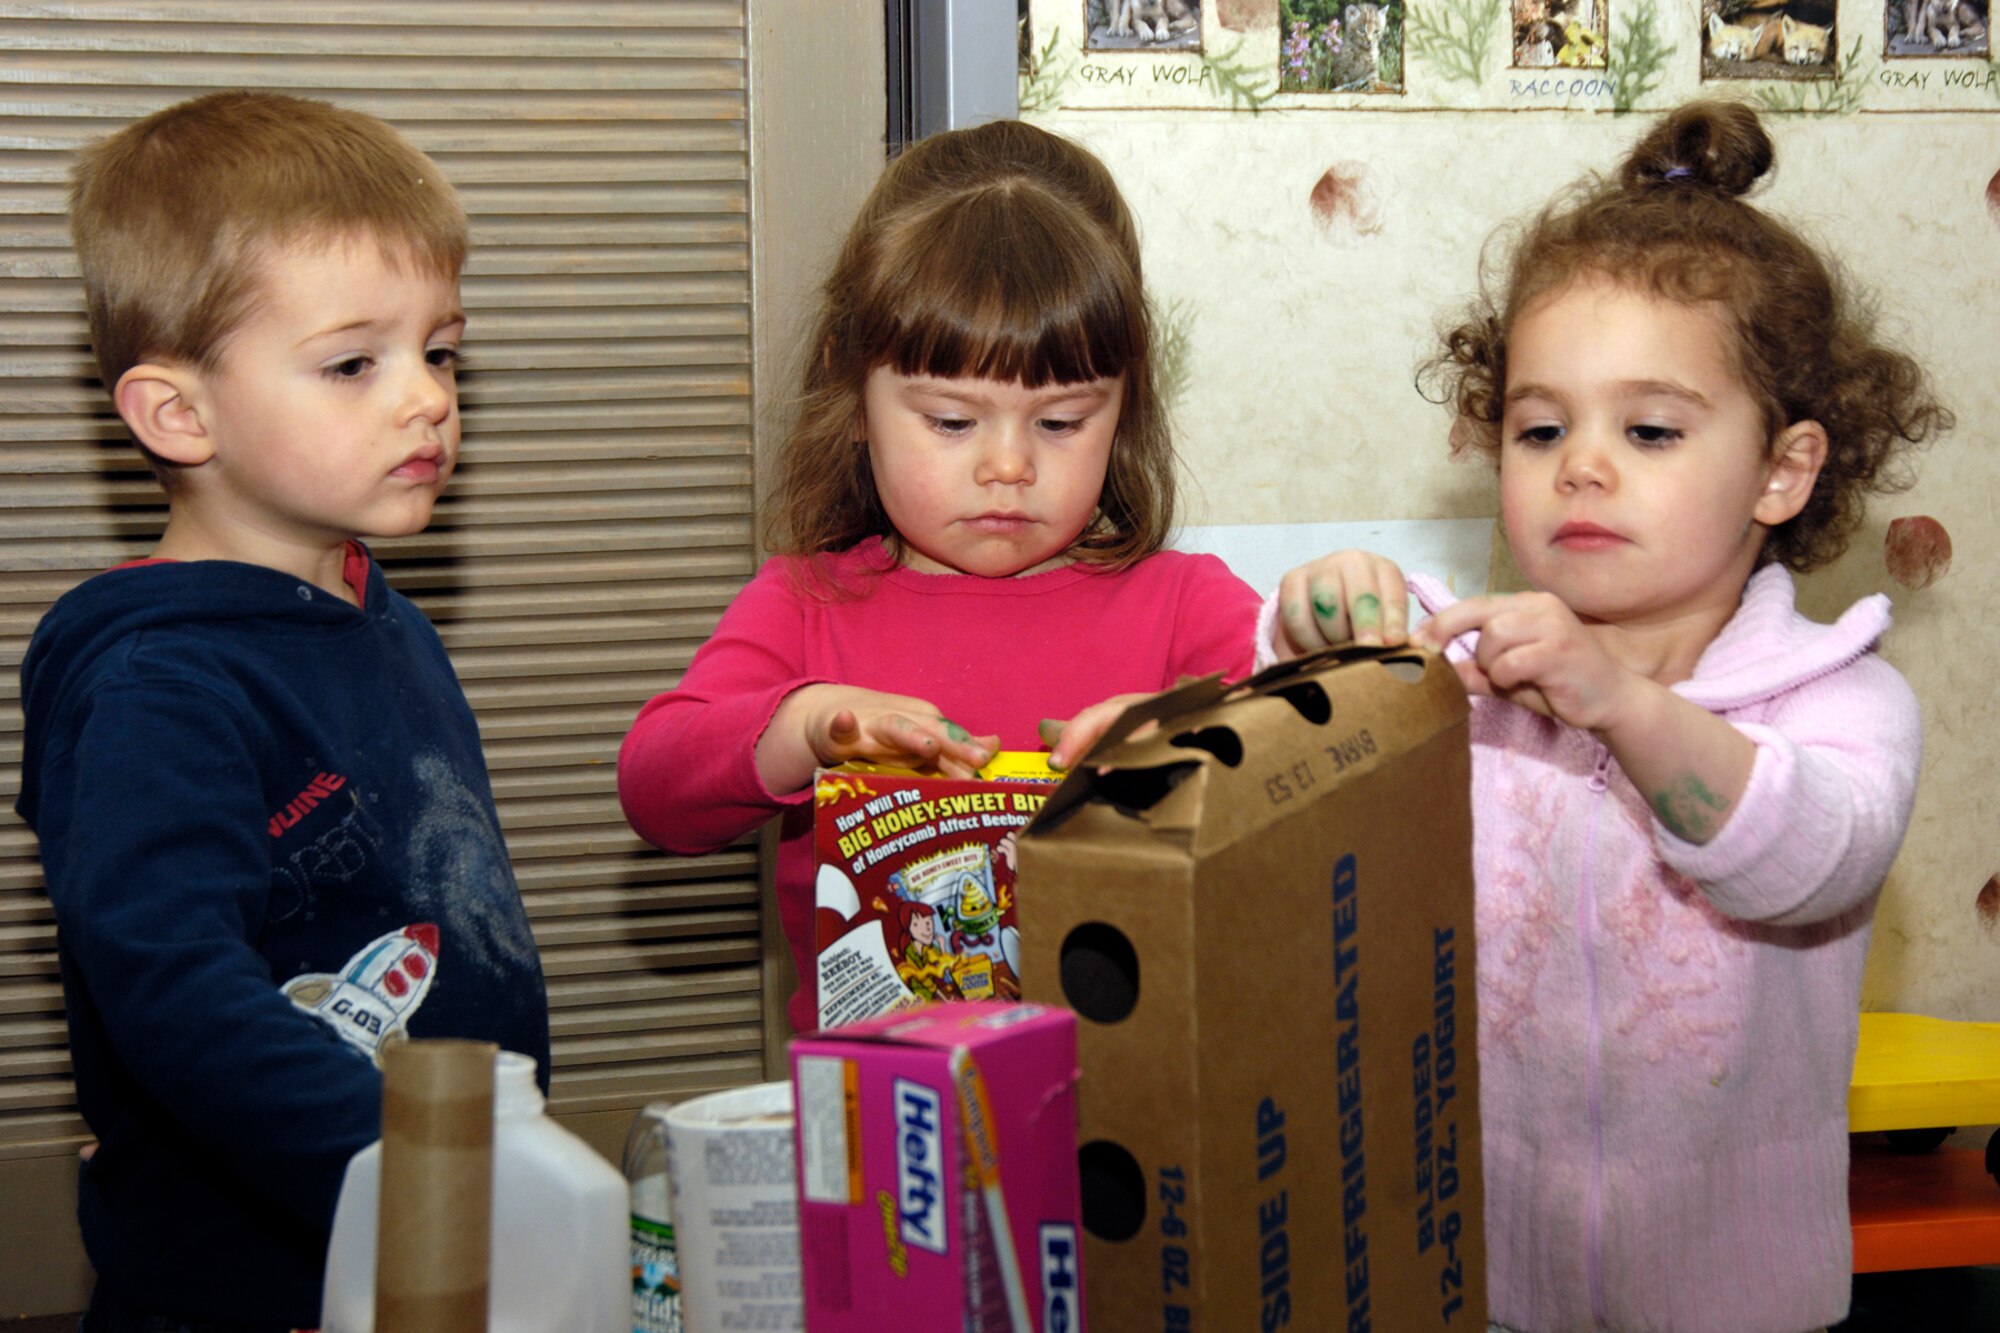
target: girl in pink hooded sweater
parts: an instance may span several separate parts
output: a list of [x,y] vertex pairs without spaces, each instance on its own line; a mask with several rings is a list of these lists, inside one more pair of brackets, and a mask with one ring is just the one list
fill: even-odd
[[[1836,557],[1859,520],[1864,492],[1894,488],[1893,456],[1951,425],[1910,359],[1878,345],[1822,260],[1790,229],[1740,199],[1774,157],[1755,112],[1736,104],[1692,104],[1665,117],[1609,181],[1590,180],[1546,209],[1519,236],[1498,292],[1480,299],[1427,370],[1458,412],[1453,446],[1496,457],[1508,545],[1534,592],[1455,601],[1433,580],[1409,582],[1431,616],[1412,637],[1449,652],[1472,694],[1479,1015],[1490,1315],[1504,1329],[1795,1333],[1842,1319],[1851,1292],[1845,1099],[1856,1043],[1859,990],[1875,900],[1908,822],[1920,763],[1920,719],[1912,691],[1873,648],[1890,623],[1886,597],[1865,598],[1829,627],[1797,614],[1792,576]],[[1344,638],[1402,641],[1401,574],[1382,559],[1345,552],[1287,574],[1259,639],[1285,656]]]

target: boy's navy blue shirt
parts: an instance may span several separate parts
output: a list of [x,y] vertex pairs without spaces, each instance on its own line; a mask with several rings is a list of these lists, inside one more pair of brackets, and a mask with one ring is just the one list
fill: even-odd
[[188,1316],[309,1326],[318,1323],[325,1246],[347,1159],[379,1135],[381,1084],[373,1053],[396,1036],[479,1038],[534,1057],[546,1090],[550,1039],[541,966],[499,827],[475,722],[435,630],[355,545],[349,568],[367,581],[360,609],[275,569],[224,561],[143,564],[105,572],[65,595],[40,623],[21,670],[27,741],[18,810],[36,830],[56,920],[78,1103],[101,1145],[81,1173],[79,1217],[99,1281],[148,1308]]

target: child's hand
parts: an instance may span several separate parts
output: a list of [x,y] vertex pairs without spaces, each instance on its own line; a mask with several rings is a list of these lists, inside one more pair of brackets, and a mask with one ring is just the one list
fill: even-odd
[[969,778],[998,751],[998,736],[973,737],[926,700],[847,686],[824,684],[805,687],[788,697],[771,726],[775,731],[788,710],[799,729],[817,765],[829,767],[854,759],[907,768],[934,768],[946,777]]
[[1367,552],[1350,550],[1332,554],[1286,573],[1279,586],[1279,622],[1282,642],[1276,645],[1281,660],[1305,654],[1333,644],[1351,641],[1370,646],[1397,646],[1407,641],[1408,591],[1402,571],[1392,560]]
[[1052,747],[1048,762],[1053,770],[1066,771],[1094,745],[1129,705],[1154,697],[1144,692],[1118,695],[1084,709],[1067,721],[1045,719],[1040,725],[1041,738]]
[[1414,642],[1441,651],[1453,639],[1472,630],[1480,634],[1475,658],[1454,665],[1470,693],[1506,699],[1581,729],[1598,730],[1612,723],[1629,698],[1632,686],[1645,680],[1613,659],[1570,609],[1551,593],[1533,592],[1466,599],[1442,610],[1418,627]]

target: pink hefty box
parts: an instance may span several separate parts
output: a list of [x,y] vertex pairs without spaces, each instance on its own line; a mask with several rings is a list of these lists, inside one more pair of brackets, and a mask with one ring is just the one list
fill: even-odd
[[894,1013],[792,1041],[805,1306],[810,1333],[1081,1333],[1080,1196],[1076,1134],[1076,1019],[1072,1012],[1033,1004],[969,1001]]

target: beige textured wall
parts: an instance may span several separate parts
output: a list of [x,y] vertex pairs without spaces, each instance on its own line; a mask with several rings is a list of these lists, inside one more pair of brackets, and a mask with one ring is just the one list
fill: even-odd
[[[1273,83],[1278,38],[1271,27],[1228,31],[1217,20],[1256,5],[1209,2],[1208,54],[1086,54],[1080,50],[1082,0],[1036,0],[1033,17],[1041,73],[1024,84],[1024,116],[1090,144],[1113,169],[1140,219],[1150,287],[1189,345],[1177,411],[1181,445],[1197,489],[1196,524],[1493,516],[1497,497],[1488,472],[1447,458],[1445,413],[1420,399],[1411,380],[1437,320],[1472,289],[1482,242],[1499,222],[1536,206],[1581,171],[1612,166],[1650,118],[1643,110],[1613,115],[1607,97],[1537,98],[1510,86],[1500,21],[1493,22],[1483,82],[1446,81],[1412,56],[1402,97],[1270,95],[1255,115],[1230,101],[1222,74]],[[1772,114],[1778,170],[1758,201],[1805,228],[1878,297],[1889,329],[1931,369],[1959,426],[1921,458],[1917,488],[1877,502],[1847,556],[1804,584],[1807,612],[1829,620],[1859,595],[1889,593],[1898,622],[1886,649],[1924,701],[1927,754],[1915,821],[1882,903],[1864,990],[1864,1005],[2000,1021],[2000,935],[1975,913],[1978,891],[2000,868],[2000,713],[1993,681],[2000,656],[2000,391],[2000,213],[1987,199],[2000,167],[2000,104],[1985,59],[1882,62],[1880,7],[1842,5],[1842,44],[1862,43],[1845,76],[1808,93],[1846,107],[1832,114]],[[1890,518],[1921,513],[1941,521],[1955,547],[1947,576],[1917,592],[1890,581],[1882,541]],[[1789,97],[1792,85],[1698,82],[1693,2],[1657,20],[1666,40],[1681,44],[1640,106],[1663,107],[1699,91]],[[1335,166],[1362,182],[1360,214],[1327,228],[1308,205],[1316,181]],[[1613,0],[1614,59],[1622,13]]]
[[[864,0],[748,0],[752,304],[753,447],[758,501],[768,494],[776,453],[796,396],[819,286],[850,221],[882,170],[886,127],[884,14],[881,5]],[[787,1001],[798,980],[768,893],[763,919],[765,1070],[770,1079],[786,1078]],[[769,884],[776,844],[775,827],[765,830],[761,847],[764,881]]]

